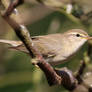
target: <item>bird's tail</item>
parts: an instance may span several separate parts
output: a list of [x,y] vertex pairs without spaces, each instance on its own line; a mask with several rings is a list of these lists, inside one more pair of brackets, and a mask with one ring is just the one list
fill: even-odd
[[4,40],[0,39],[0,43],[4,43],[10,45],[9,49],[17,50],[25,53],[28,53],[28,51],[25,47],[21,41],[16,41],[8,40]]
[[22,42],[21,41],[17,41],[7,40],[0,39],[0,43],[4,43],[12,46],[12,47],[16,47],[22,44]]

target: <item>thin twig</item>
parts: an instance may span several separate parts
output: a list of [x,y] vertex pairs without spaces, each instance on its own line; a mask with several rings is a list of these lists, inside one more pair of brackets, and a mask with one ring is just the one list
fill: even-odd
[[76,79],[78,80],[78,84],[81,84],[83,81],[81,77],[84,72],[86,65],[84,60],[82,60],[81,63],[80,67],[76,75]]
[[4,14],[4,16],[8,16],[11,15],[12,11],[13,13],[14,8],[15,8],[25,2],[23,1],[25,0],[14,0],[16,1],[11,1],[11,2],[8,8]]

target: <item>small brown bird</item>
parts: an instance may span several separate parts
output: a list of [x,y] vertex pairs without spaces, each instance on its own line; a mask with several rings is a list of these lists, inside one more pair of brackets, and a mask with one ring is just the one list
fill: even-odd
[[[48,62],[52,65],[57,65],[63,63],[65,61],[66,61],[78,51],[79,49],[87,40],[92,39],[92,37],[91,37],[84,31],[80,29],[73,29],[71,30],[70,30],[61,34],[62,33],[55,34],[51,34],[43,36],[36,36],[32,37],[33,42],[38,49],[41,53],[47,62]],[[12,47],[10,48],[27,53],[29,53],[21,41],[16,41],[4,40],[0,40],[0,42],[6,43],[11,45]]]

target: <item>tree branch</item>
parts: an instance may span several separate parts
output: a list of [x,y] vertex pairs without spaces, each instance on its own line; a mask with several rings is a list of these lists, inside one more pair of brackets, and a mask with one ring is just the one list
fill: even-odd
[[[32,40],[28,31],[26,27],[23,25],[18,24],[15,20],[10,17],[10,16],[15,8],[19,5],[23,3],[24,0],[16,0],[16,2],[11,2],[8,8],[4,14],[1,13],[1,14],[5,21],[7,21],[7,22],[14,30],[16,34],[19,38],[24,44],[28,51],[29,51],[30,55],[32,58],[36,58],[37,59],[36,66],[37,64],[44,73],[48,81],[49,85],[61,85],[61,84],[66,88],[69,90],[74,90],[78,85],[79,84],[75,81],[79,81],[77,77],[76,79],[75,75],[74,77],[71,71],[67,69],[63,69],[59,70],[55,69],[55,71],[52,66],[45,61],[45,60],[35,45],[32,41]],[[80,76],[82,73],[85,67],[84,68],[84,64],[82,64],[83,66],[82,65],[78,72],[77,76]]]
[[17,0],[17,2],[18,3],[14,3],[12,2],[6,11],[2,16],[14,30],[16,34],[24,44],[28,51],[29,51],[30,55],[32,58],[35,57],[36,57],[38,61],[37,64],[43,71],[45,74],[47,78],[48,74],[50,79],[51,77],[52,83],[51,81],[50,85],[53,84],[61,84],[62,78],[56,74],[56,73],[52,67],[47,63],[45,61],[41,54],[36,47],[32,41],[29,33],[26,27],[22,25],[20,25],[15,21],[11,18],[10,18],[9,14],[10,16],[13,10],[14,10],[16,6],[18,6],[22,0],[18,0],[20,1]]

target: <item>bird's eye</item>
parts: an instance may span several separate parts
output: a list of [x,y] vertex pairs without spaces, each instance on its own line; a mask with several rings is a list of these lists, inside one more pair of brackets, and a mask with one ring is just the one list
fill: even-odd
[[76,34],[76,37],[80,37],[80,34]]

